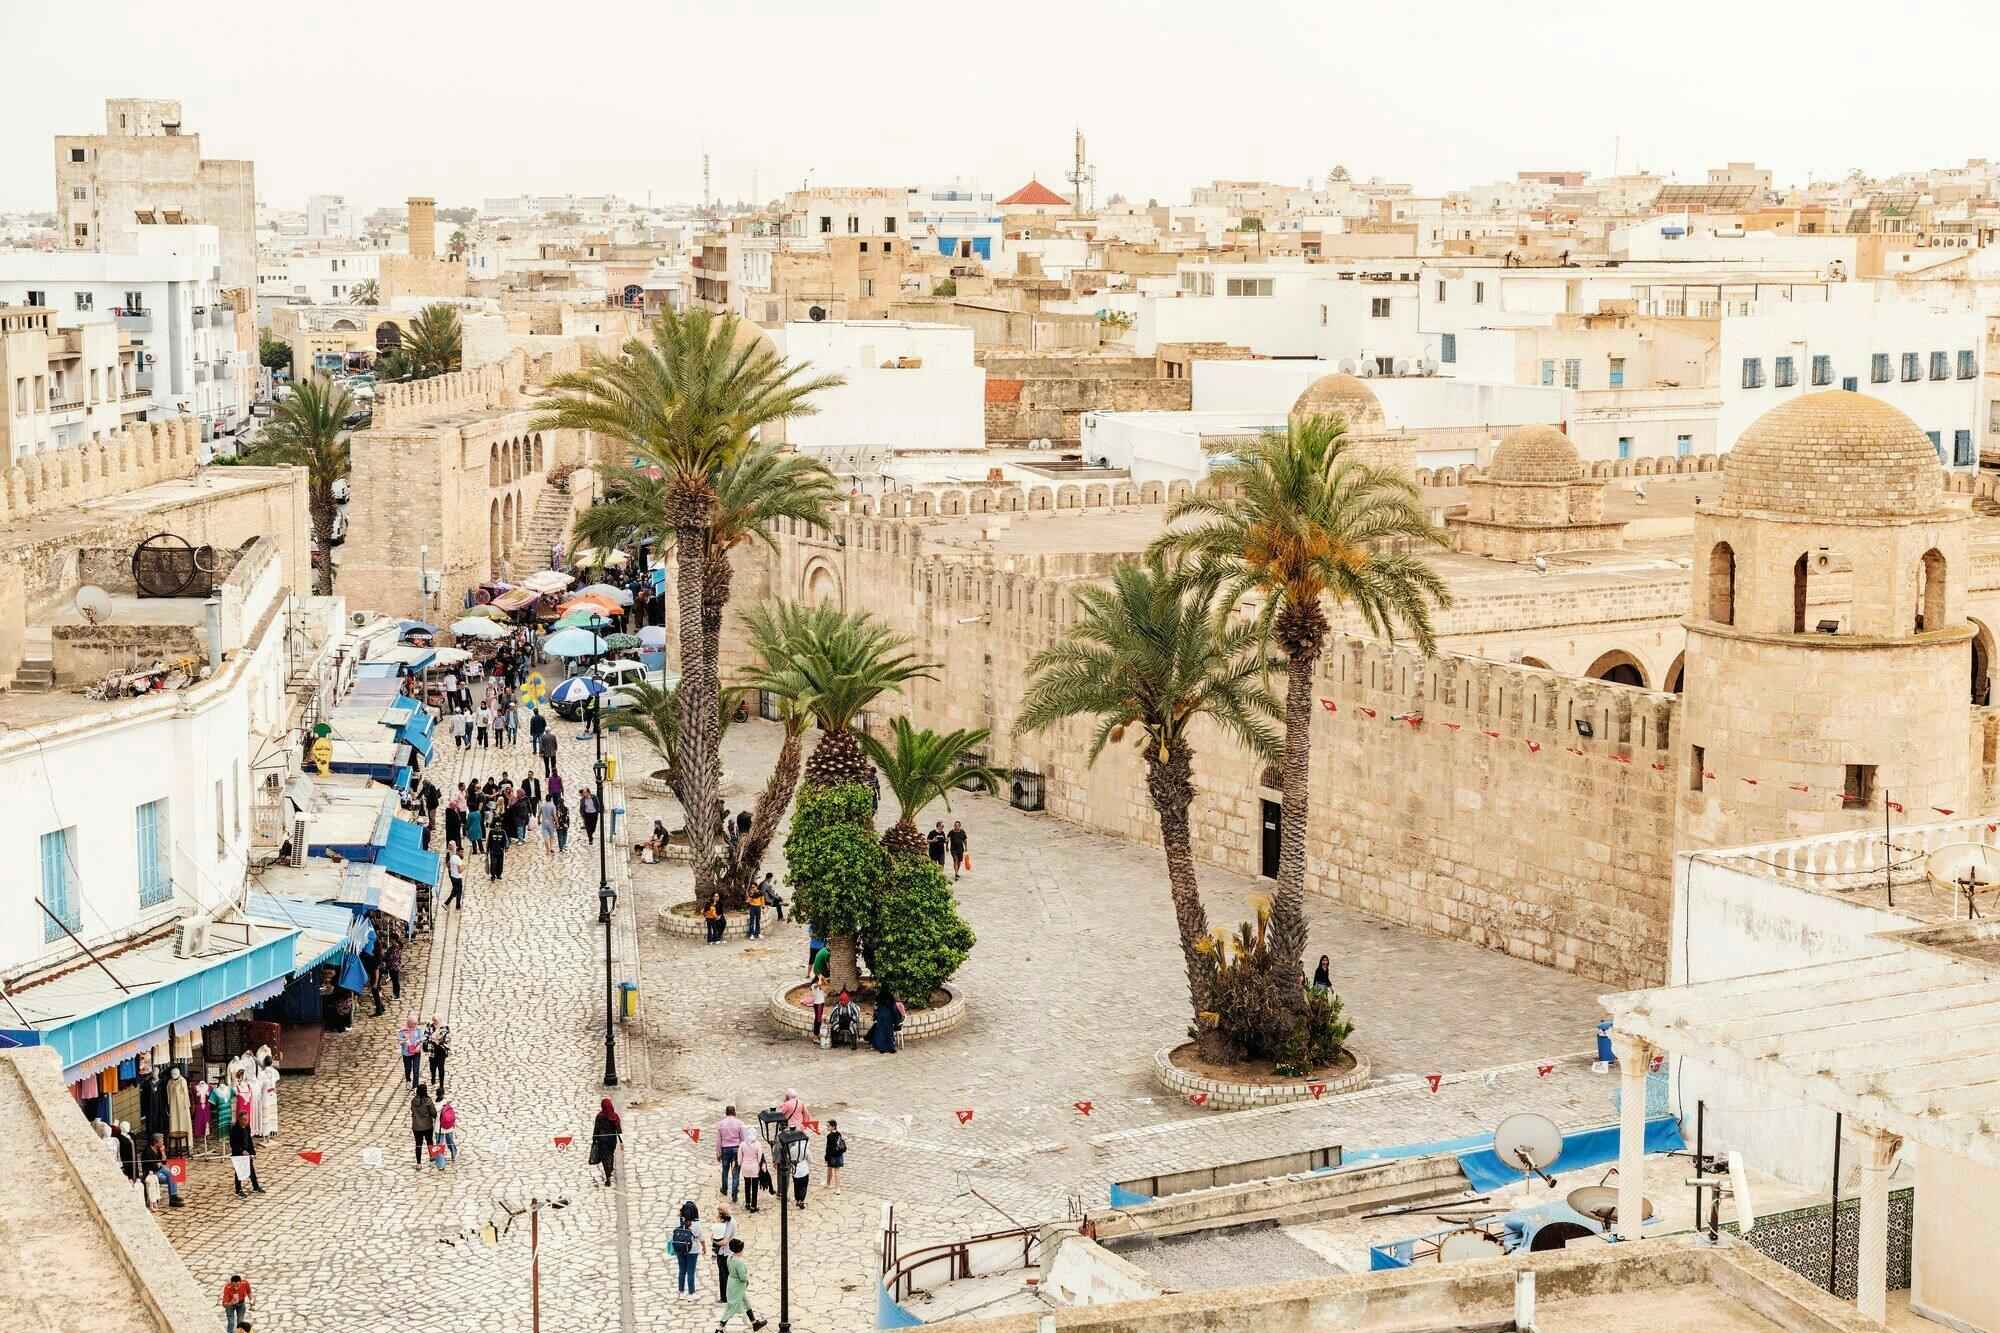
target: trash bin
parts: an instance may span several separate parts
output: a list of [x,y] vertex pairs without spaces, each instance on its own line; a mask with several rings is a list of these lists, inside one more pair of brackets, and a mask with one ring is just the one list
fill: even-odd
[[628,1020],[637,1016],[639,986],[634,981],[626,980],[618,984],[618,1011],[621,1021]]
[[619,757],[615,754],[604,756],[606,782],[618,782],[618,765]]
[[1609,1035],[1612,1024],[1610,1019],[1599,1021],[1596,1031],[1596,1059],[1605,1062],[1613,1062],[1615,1057]]

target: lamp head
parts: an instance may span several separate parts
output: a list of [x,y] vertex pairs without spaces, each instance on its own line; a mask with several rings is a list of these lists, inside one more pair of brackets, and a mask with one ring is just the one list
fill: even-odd
[[617,897],[616,891],[608,883],[600,886],[598,897],[600,908],[600,922],[610,921]]

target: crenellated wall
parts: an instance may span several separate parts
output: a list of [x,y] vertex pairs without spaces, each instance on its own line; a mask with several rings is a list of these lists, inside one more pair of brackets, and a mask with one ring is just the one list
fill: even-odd
[[[1309,822],[1309,887],[1359,910],[1619,984],[1653,984],[1664,978],[1673,828],[1670,746],[1679,701],[1677,697],[1448,654],[1430,658],[1368,639],[1337,635],[1321,664],[1318,694],[1335,706],[1313,714],[1314,800]],[[828,533],[786,525],[773,552],[744,550],[738,596],[828,597],[849,609],[863,606],[914,640],[915,652],[940,665],[936,680],[916,683],[896,707],[924,726],[992,728],[989,762],[1043,774],[1050,814],[1122,837],[1151,842],[1158,832],[1137,756],[1120,746],[1087,763],[1090,728],[1081,722],[1037,737],[1011,734],[1032,657],[1075,621],[1070,587],[1102,570],[1064,567],[1062,556],[1015,557],[1011,569],[926,550],[922,527],[904,520],[849,512]],[[1212,728],[1196,736],[1197,849],[1208,860],[1250,876],[1261,870],[1263,801],[1277,799],[1260,764]],[[726,644],[725,671],[741,660],[735,645]]]
[[6,471],[0,497],[0,525],[114,496],[163,481],[194,475],[201,429],[193,418],[184,416],[151,423],[136,423],[109,436],[102,442],[85,442],[68,448],[27,455]]

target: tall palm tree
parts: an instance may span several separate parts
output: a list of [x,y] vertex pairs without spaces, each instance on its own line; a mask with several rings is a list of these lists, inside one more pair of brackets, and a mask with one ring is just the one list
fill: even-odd
[[711,477],[715,495],[711,535],[702,588],[704,650],[710,662],[719,662],[719,631],[734,576],[729,554],[737,547],[754,539],[777,551],[773,530],[778,521],[789,519],[824,529],[832,527],[831,507],[843,498],[838,482],[821,462],[772,442],[758,441],[727,459]]
[[372,306],[379,304],[379,285],[376,279],[365,279],[354,286],[349,293],[353,304]]
[[[737,318],[700,309],[686,314],[669,311],[654,325],[650,339],[629,339],[618,359],[592,355],[582,369],[551,381],[556,394],[535,428],[591,430],[629,447],[641,465],[662,473],[664,517],[675,538],[677,619],[682,675],[681,698],[691,827],[713,827],[718,818],[719,738],[714,726],[720,675],[703,629],[703,594],[716,521],[716,474],[750,446],[759,429],[772,422],[813,412],[812,395],[842,382],[836,377],[805,378],[802,366],[785,364],[764,340],[745,336]],[[697,861],[697,890],[705,893],[713,883],[711,873]]]
[[1189,813],[1194,797],[1192,730],[1203,717],[1261,758],[1276,757],[1275,704],[1266,682],[1273,663],[1254,624],[1231,622],[1217,583],[1152,552],[1144,561],[1115,565],[1108,584],[1083,584],[1071,590],[1081,614],[1064,635],[1032,658],[1016,732],[1041,731],[1072,718],[1095,719],[1089,759],[1093,764],[1108,745],[1132,736],[1145,768],[1148,795],[1157,814],[1190,998],[1206,1052],[1221,1049],[1212,1024],[1198,1019],[1207,1010],[1213,963],[1194,861]]
[[798,603],[774,600],[749,605],[740,614],[751,661],[735,685],[744,692],[761,692],[773,700],[782,732],[778,757],[753,810],[749,833],[734,843],[721,878],[725,905],[737,907],[762,869],[763,860],[798,787],[803,755],[803,736],[812,723],[812,688],[806,676],[790,661],[790,654],[802,646],[811,632],[809,623],[839,614],[828,607],[812,608]]
[[878,774],[852,730],[861,713],[883,695],[900,690],[912,680],[933,678],[937,664],[919,661],[904,650],[912,640],[891,631],[866,611],[841,613],[828,605],[804,622],[805,632],[787,658],[809,691],[810,709],[821,734],[803,771],[806,784],[825,788],[851,782],[873,787]]
[[1219,490],[1190,496],[1168,508],[1167,522],[1197,521],[1162,534],[1155,547],[1194,558],[1224,584],[1227,605],[1255,593],[1264,603],[1258,622],[1269,630],[1286,663],[1279,873],[1273,901],[1271,965],[1277,975],[1292,977],[1301,965],[1307,941],[1304,907],[1305,846],[1309,811],[1313,673],[1331,629],[1324,601],[1353,607],[1370,631],[1392,640],[1401,627],[1428,653],[1435,648],[1430,611],[1451,604],[1445,581],[1413,546],[1444,546],[1445,534],[1428,520],[1413,482],[1389,469],[1370,465],[1351,447],[1343,418],[1314,415],[1264,433],[1212,473]]
[[964,783],[976,782],[990,794],[997,791],[1002,771],[984,763],[968,761],[967,756],[985,745],[991,734],[989,729],[956,730],[942,735],[927,728],[919,730],[901,716],[892,722],[893,748],[864,733],[857,740],[899,802],[899,818],[881,838],[884,847],[894,854],[924,856],[927,851],[926,837],[917,827],[917,818],[931,801],[943,799],[949,810],[949,790]]
[[402,379],[425,379],[459,370],[462,364],[462,328],[458,312],[454,307],[440,303],[425,307],[403,330],[401,344],[390,356],[403,367]]
[[298,466],[306,470],[309,516],[321,562],[314,576],[315,594],[325,596],[333,592],[334,573],[332,536],[338,510],[333,486],[351,472],[351,453],[343,421],[354,410],[350,392],[318,374],[301,378],[290,394],[277,402],[245,461],[253,464]]

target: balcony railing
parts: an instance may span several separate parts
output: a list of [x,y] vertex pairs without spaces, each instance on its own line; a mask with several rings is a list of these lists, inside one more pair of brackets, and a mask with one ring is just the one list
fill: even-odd
[[120,402],[131,402],[148,399],[152,397],[150,389],[140,388],[121,393]]
[[86,406],[82,399],[64,402],[50,402],[48,411],[53,415],[62,415],[81,414]]
[[150,332],[152,328],[152,314],[149,308],[121,308],[114,311],[117,327],[122,330],[134,332]]

